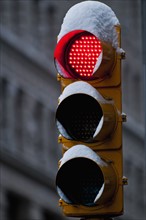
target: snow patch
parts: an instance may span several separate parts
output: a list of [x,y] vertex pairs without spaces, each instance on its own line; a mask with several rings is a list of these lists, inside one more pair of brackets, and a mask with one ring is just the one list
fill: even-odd
[[103,56],[103,52],[101,52],[98,58],[95,66],[92,74],[96,73],[95,72],[99,67],[102,61]]
[[57,120],[57,125],[58,129],[61,133],[63,136],[64,137],[70,140],[72,139],[68,134],[62,124]]
[[100,131],[103,125],[104,118],[103,117],[103,115],[98,125],[94,134],[93,138],[95,138]]
[[71,202],[63,192],[64,191],[60,190],[62,189],[57,186],[57,191],[60,196],[63,200],[69,204],[71,204]]
[[100,93],[92,86],[88,83],[83,81],[78,81],[73,83],[72,83],[66,87],[61,95],[60,94],[59,101],[61,102],[66,98],[71,95],[76,94],[85,94],[90,96],[94,98],[99,102],[104,104],[107,103],[108,103],[108,101],[104,99]]
[[119,54],[125,54],[125,52],[122,48],[118,47],[117,46],[116,52]]
[[85,1],[75,5],[69,9],[64,18],[59,35],[58,36],[58,41],[66,34],[71,31],[74,30],[84,30],[88,31],[93,34],[100,40],[111,43],[114,48],[118,48],[118,38],[117,33],[115,27],[116,25],[120,25],[119,21],[111,8],[105,4],[97,1]]
[[65,152],[62,159],[61,160],[60,167],[65,163],[70,160],[76,158],[81,158],[81,157],[89,159],[95,162],[96,163],[98,163],[96,164],[103,167],[108,165],[107,164],[107,163],[102,160],[93,150],[88,147],[84,145],[76,145],[72,147],[67,151]]
[[96,197],[94,201],[95,204],[101,196],[103,192],[104,188],[104,184],[103,184]]

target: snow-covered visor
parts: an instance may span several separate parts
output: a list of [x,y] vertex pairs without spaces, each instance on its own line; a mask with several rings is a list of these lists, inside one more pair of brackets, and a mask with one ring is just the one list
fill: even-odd
[[57,126],[59,131],[65,138],[87,142],[90,142],[102,140],[107,137],[114,132],[117,122],[117,113],[113,103],[104,99],[97,90],[88,83],[81,81],[77,81],[67,86],[64,90],[62,94],[59,98],[59,102],[58,107],[56,112],[56,116]]
[[59,170],[57,174],[56,183],[58,193],[60,196],[60,198],[68,204],[75,204],[84,206],[89,207],[93,207],[100,204],[108,203],[111,199],[115,191],[117,186],[117,182],[115,172],[112,166],[108,163],[101,159],[93,150],[88,147],[84,145],[75,145],[65,152],[60,162],[60,166]]

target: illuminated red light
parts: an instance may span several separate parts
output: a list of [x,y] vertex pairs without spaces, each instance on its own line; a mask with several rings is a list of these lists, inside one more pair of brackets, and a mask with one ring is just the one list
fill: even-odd
[[84,36],[81,34],[72,40],[67,49],[67,53],[66,58],[67,56],[67,62],[69,70],[69,72],[78,76],[79,77],[84,78],[88,78],[92,77],[94,70],[95,67],[102,50],[101,43],[95,36],[90,33],[84,33]]
[[90,80],[94,78],[99,78],[98,71],[96,71],[100,68],[103,58],[103,50],[101,41],[95,36],[89,32],[82,30],[75,30],[68,33],[61,38],[58,43],[55,49],[54,56],[55,65],[58,72],[62,77],[67,78],[77,78],[85,80]]

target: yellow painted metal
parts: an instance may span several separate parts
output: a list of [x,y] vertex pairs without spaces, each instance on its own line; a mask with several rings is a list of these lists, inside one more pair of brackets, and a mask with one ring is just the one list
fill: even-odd
[[[122,54],[118,54],[113,57],[113,52],[111,52],[113,61],[114,59],[114,63],[112,62],[113,70],[110,65],[110,73],[102,80],[97,79],[87,82],[97,89],[100,94],[106,99],[111,101],[111,106],[101,105],[103,111],[105,115],[111,119],[111,120],[104,121],[104,125],[103,130],[97,138],[96,142],[90,143],[86,143],[86,147],[87,146],[94,150],[99,156],[109,164],[108,169],[104,169],[102,170],[105,177],[105,184],[106,186],[102,196],[97,205],[93,207],[88,207],[76,204],[71,205],[66,203],[62,200],[59,201],[59,204],[62,208],[63,212],[66,216],[83,217],[91,217],[106,216],[111,217],[115,216],[122,215],[123,211],[123,185],[125,184],[123,178],[123,167],[122,144],[122,123],[123,119],[122,110],[122,104],[121,81],[121,64]],[[62,145],[62,154],[71,147],[78,144],[84,144],[85,143],[72,140],[68,140],[61,136],[59,136],[59,141]],[[58,80],[60,81],[62,90],[68,85],[73,82],[78,80],[70,79],[65,79],[58,75]],[[119,48],[121,44],[121,35],[120,26],[116,26],[116,30],[118,34]],[[108,196],[110,192],[112,196]],[[110,116],[107,116],[109,113],[110,112]]]

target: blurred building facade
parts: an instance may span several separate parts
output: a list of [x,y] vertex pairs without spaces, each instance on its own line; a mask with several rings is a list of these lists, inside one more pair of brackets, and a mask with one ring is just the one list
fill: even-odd
[[[71,6],[81,1],[74,0],[70,1],[31,0],[27,1],[21,0],[0,0],[1,31],[0,33],[1,53],[0,83],[1,91],[0,96],[2,105],[0,107],[0,156],[1,170],[0,191],[1,195],[0,206],[0,214],[3,220],[61,220],[65,219],[58,205],[58,198],[55,187],[55,177],[58,166],[57,162],[61,156],[61,150],[57,142],[57,133],[55,123],[55,111],[57,104],[57,100],[60,93],[60,86],[56,79],[56,71],[54,67],[53,56],[53,51],[55,47],[57,38],[64,15]],[[126,52],[127,58],[123,63],[123,110],[127,115],[128,121],[124,125],[124,136],[123,140],[124,156],[124,175],[128,177],[129,186],[125,186],[125,214],[121,217],[116,219],[131,220],[144,220],[144,147],[144,94],[142,54],[142,16],[141,12],[142,6],[140,0],[120,0],[116,1],[112,0],[105,0],[100,2],[108,4],[113,9],[120,21],[122,28],[122,47]]]

